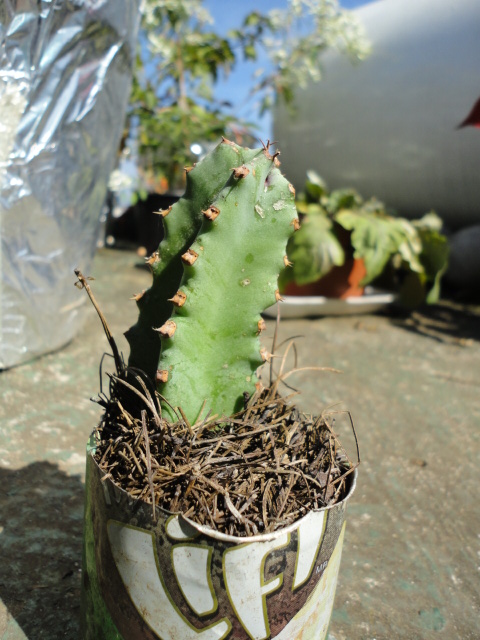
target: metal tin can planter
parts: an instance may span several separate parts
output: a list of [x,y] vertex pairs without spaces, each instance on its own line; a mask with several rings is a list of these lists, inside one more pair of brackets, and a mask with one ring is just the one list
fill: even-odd
[[232,640],[236,639],[267,640],[323,640],[326,636],[333,604],[343,541],[346,502],[355,488],[356,471],[352,474],[347,498],[330,508],[311,512],[294,524],[274,533],[242,538],[217,533],[180,516],[170,514],[157,507],[154,521],[151,505],[134,499],[104,476],[90,453],[87,457],[85,529],[83,577],[83,640]]

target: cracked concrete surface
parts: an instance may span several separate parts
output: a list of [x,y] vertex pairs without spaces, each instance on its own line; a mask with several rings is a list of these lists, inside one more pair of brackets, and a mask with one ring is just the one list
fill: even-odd
[[[354,446],[343,407],[351,410],[359,436],[362,458],[357,489],[348,507],[345,543],[329,640],[477,640],[480,636],[480,513],[478,503],[480,436],[480,308],[446,303],[409,314],[396,311],[375,315],[284,320],[280,339],[296,336],[299,365],[339,368],[343,374],[308,372],[296,374],[294,385],[303,392],[298,403],[313,414],[326,410],[336,412],[336,428],[352,451]],[[79,605],[85,444],[101,412],[88,399],[97,392],[99,359],[108,346],[93,308],[87,308],[85,325],[79,336],[64,349],[0,374],[0,638],[7,640],[77,638],[79,634]],[[100,251],[93,268],[95,293],[122,349],[127,352],[122,333],[135,319],[135,304],[127,299],[150,284],[148,275],[132,252]],[[267,321],[266,346],[273,335],[273,321]]]

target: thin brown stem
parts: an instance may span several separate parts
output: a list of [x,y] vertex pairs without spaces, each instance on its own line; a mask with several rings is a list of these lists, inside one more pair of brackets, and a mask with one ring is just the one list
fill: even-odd
[[151,456],[149,440],[147,427],[146,414],[146,410],[141,410],[142,429],[144,441],[146,457],[147,467],[147,474],[151,497],[152,503],[152,511],[153,521],[156,522],[155,495],[152,474]]
[[78,268],[73,271],[79,280],[74,284],[79,288],[85,290],[101,321],[105,333],[113,353],[117,374],[120,376],[123,372],[125,367],[117,347],[106,320],[96,301],[90,286],[87,280],[93,280],[93,278],[83,276],[80,270]]

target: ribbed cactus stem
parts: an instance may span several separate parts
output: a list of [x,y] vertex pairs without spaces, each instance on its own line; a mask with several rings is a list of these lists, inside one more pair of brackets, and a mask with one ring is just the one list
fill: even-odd
[[[153,281],[151,288],[135,298],[139,309],[138,322],[125,333],[130,346],[129,366],[137,368],[145,372],[151,380],[155,380],[160,352],[160,341],[154,329],[160,327],[171,315],[175,296],[183,274],[182,255],[187,252],[197,234],[203,219],[202,210],[206,210],[216,198],[231,174],[231,168],[248,162],[256,155],[256,151],[242,148],[224,139],[219,145],[193,168],[187,172],[185,195],[174,205],[163,212],[164,219],[165,236],[158,249],[147,261],[152,271]],[[194,254],[190,254],[191,259],[194,260]]]
[[[260,313],[278,299],[277,279],[283,267],[287,241],[296,226],[297,217],[292,188],[279,171],[277,159],[265,148],[251,152],[225,143],[219,147],[232,149],[235,156],[217,182],[223,183],[210,199],[204,198],[199,208],[200,222],[198,233],[189,234],[189,242],[176,249],[175,256],[183,266],[183,279],[179,282],[177,260],[175,264],[175,282],[171,283],[168,297],[176,307],[171,319],[164,318],[154,326],[162,343],[162,353],[156,376],[159,392],[167,402],[164,409],[169,414],[168,405],[180,406],[189,421],[195,422],[203,406],[217,414],[230,415],[240,408],[244,391],[253,392],[257,380],[255,371],[266,358],[259,341],[259,332],[265,327]],[[176,213],[174,207],[166,220],[174,220]],[[166,254],[160,248],[162,260]],[[195,199],[191,188],[190,199]],[[188,175],[194,176],[197,168]]]

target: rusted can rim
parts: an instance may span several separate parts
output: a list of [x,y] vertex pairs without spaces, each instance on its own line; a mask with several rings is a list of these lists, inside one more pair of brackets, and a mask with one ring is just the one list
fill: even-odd
[[316,512],[328,511],[339,507],[347,502],[354,491],[356,487],[356,483],[358,472],[357,467],[351,475],[350,486],[347,495],[340,501],[332,505],[318,509],[313,509],[300,519],[289,525],[273,532],[241,537],[218,532],[207,526],[198,524],[180,513],[176,514],[190,526],[199,532],[216,540],[240,544],[247,542],[266,542],[271,541],[287,533],[291,533],[299,527],[301,523],[307,519],[311,513]]
[[[219,532],[207,526],[199,524],[189,518],[184,516],[181,512],[172,512],[158,506],[155,507],[157,513],[164,514],[166,520],[174,515],[196,531],[215,540],[237,544],[243,544],[247,542],[269,542],[287,533],[291,533],[299,527],[301,523],[309,517],[311,513],[316,513],[335,509],[347,503],[356,488],[358,470],[356,467],[351,475],[350,484],[347,495],[340,501],[332,505],[327,506],[320,509],[313,509],[300,519],[289,525],[272,532],[249,536],[236,536]],[[94,457],[96,448],[92,438],[88,441],[87,448],[87,455],[90,455],[93,462],[103,478],[106,474],[99,466]],[[121,487],[109,479],[107,481],[114,485],[117,489],[126,495],[130,495]]]

